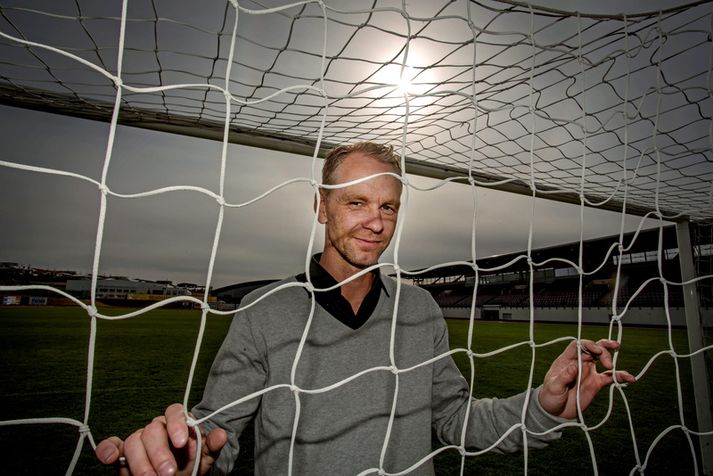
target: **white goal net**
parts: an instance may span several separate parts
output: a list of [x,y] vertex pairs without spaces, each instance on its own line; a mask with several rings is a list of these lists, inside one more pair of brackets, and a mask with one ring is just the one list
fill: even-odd
[[[458,264],[471,268],[473,286],[467,337],[452,353],[468,361],[473,395],[478,394],[477,368],[481,363],[517,348],[527,348],[527,378],[515,386],[521,390],[537,384],[536,364],[550,348],[586,336],[584,281],[613,259],[620,268],[614,276],[608,327],[601,325],[601,334],[626,343],[631,306],[652,281],[662,287],[660,319],[651,322],[667,335],[639,367],[629,369],[643,382],[667,358],[672,423],[646,438],[637,433],[639,422],[626,397],[635,389],[614,384],[596,421],[584,417],[564,427],[586,443],[567,457],[598,473],[603,458],[598,442],[614,434],[629,457],[618,469],[623,473],[657,473],[650,463],[673,432],[683,437],[690,471],[713,471],[710,410],[701,412],[710,393],[704,362],[713,345],[690,326],[711,326],[710,289],[713,285],[709,225],[713,218],[713,1],[667,6],[658,11],[615,12],[587,14],[515,1],[254,1],[166,2],[148,0],[104,1],[0,2],[0,104],[106,122],[110,125],[100,174],[93,177],[62,168],[0,158],[0,175],[8,171],[73,180],[96,187],[98,215],[88,300],[81,299],[54,285],[0,285],[3,295],[35,290],[66,298],[89,316],[87,358],[86,375],[82,416],[28,417],[20,413],[0,422],[4,432],[40,425],[68,425],[80,429],[67,473],[74,472],[82,454],[96,443],[91,420],[99,410],[92,406],[95,352],[99,321],[139,319],[153,310],[186,301],[202,309],[183,402],[195,399],[194,373],[202,352],[203,333],[211,318],[232,313],[211,308],[210,293],[226,209],[245,208],[295,182],[319,189],[318,160],[331,145],[367,140],[395,145],[408,173],[436,179],[427,187],[406,181],[405,221],[415,218],[419,210],[409,210],[408,194],[426,193],[454,182],[473,191],[474,208],[459,220],[472,226],[471,253],[458,262],[434,262],[425,270],[410,269],[399,257],[403,228],[395,235],[393,261],[380,265],[400,281]],[[140,200],[183,191],[215,200],[217,213],[203,296],[175,296],[120,315],[103,312],[97,294],[107,222],[113,219],[107,208],[108,199]],[[477,196],[485,188],[525,195],[532,209],[522,260],[528,262],[527,312],[528,337],[486,352],[474,344],[481,315],[478,301],[483,275],[511,270],[514,261],[496,269],[479,269]],[[175,184],[135,193],[109,186],[117,131],[120,124],[216,140],[223,148],[210,161],[220,179],[215,189]],[[571,332],[554,338],[538,339],[536,320],[548,320],[535,307],[534,275],[549,263],[537,262],[532,253],[534,223],[543,219],[534,205],[540,197],[568,203],[580,208],[579,259],[555,258],[579,276],[578,303],[571,311]],[[661,271],[668,251],[661,243],[651,260],[659,264],[657,273],[640,279],[624,300],[621,267],[636,240],[624,241],[625,223],[631,216],[642,217],[635,230],[656,220],[663,236],[664,225],[676,221],[681,240],[692,221],[705,237],[689,248],[697,262],[675,279]],[[240,144],[313,157],[312,175],[296,177],[237,203],[226,199],[225,186],[229,144]],[[586,208],[618,212],[621,222],[620,235],[596,267],[582,257]],[[467,463],[489,451],[473,453],[462,446],[436,448],[411,468],[364,468],[364,473],[404,474],[449,451],[457,460],[456,471],[465,472]],[[677,322],[668,297],[672,289],[694,297],[685,302],[690,347],[676,343]],[[314,230],[304,251],[305,263],[316,245]],[[532,455],[526,452],[519,467],[530,473]],[[610,415],[619,413],[622,421],[614,426]],[[695,295],[708,296],[702,307]],[[288,381],[300,399],[300,388]],[[528,432],[524,424],[511,431]],[[19,369],[8,368],[6,379]],[[14,199],[0,191],[4,202]]]

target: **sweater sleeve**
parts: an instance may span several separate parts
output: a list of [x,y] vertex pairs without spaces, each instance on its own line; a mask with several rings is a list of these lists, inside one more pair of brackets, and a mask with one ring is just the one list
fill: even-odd
[[[234,401],[263,389],[266,383],[267,367],[266,360],[259,344],[260,340],[256,339],[250,325],[249,314],[242,311],[234,317],[229,330],[215,358],[210,371],[202,399],[192,410],[195,418],[202,418]],[[227,475],[233,468],[240,449],[238,439],[243,430],[256,414],[261,401],[261,397],[254,397],[239,405],[232,406],[211,417],[203,424],[207,430],[217,427],[223,428],[228,433],[228,441],[214,464],[211,475]]]
[[[463,423],[466,417],[466,411],[470,406],[465,444],[467,449],[484,449],[490,447],[514,426],[522,422],[522,409],[526,402],[527,391],[504,399],[493,398],[471,399],[467,383],[450,356],[445,356],[434,363],[432,394],[433,409],[432,420],[434,429],[441,443],[461,445]],[[531,434],[545,432],[566,420],[551,415],[541,408],[538,400],[539,388],[530,392],[525,421],[525,425],[528,431],[527,442],[529,448],[540,448],[546,446],[548,442],[559,438],[562,434],[556,430],[540,435]],[[449,351],[447,327],[443,318],[439,316],[434,324],[434,356],[441,355]],[[514,452],[523,449],[523,433],[521,428],[514,428],[494,449],[499,452]]]

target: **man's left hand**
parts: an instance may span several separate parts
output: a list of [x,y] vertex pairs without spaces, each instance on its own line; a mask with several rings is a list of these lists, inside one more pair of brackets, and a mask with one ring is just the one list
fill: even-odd
[[[573,340],[559,357],[553,362],[544,379],[543,386],[539,394],[539,401],[544,410],[555,416],[570,419],[577,418],[577,384],[579,368],[577,342]],[[620,345],[617,341],[603,339],[596,342],[581,339],[581,377],[579,391],[579,398],[582,411],[586,409],[601,389],[614,382],[613,361],[610,351],[617,351]],[[633,383],[637,380],[628,371],[616,370],[616,383]],[[600,373],[597,369],[597,361],[603,366],[605,371]]]

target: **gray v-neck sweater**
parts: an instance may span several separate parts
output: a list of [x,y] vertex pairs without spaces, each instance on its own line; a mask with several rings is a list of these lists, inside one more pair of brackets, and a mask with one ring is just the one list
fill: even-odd
[[[467,449],[482,449],[491,446],[514,425],[520,424],[526,393],[503,399],[470,399],[467,383],[449,355],[447,328],[439,308],[427,291],[410,285],[401,285],[395,334],[395,370],[390,364],[390,342],[393,312],[397,297],[396,280],[382,276],[385,288],[372,315],[362,327],[352,330],[316,304],[304,345],[298,357],[298,348],[309,318],[312,299],[303,287],[290,287],[280,290],[237,314],[212,366],[202,400],[192,411],[198,419],[253,392],[259,394],[214,416],[207,423],[207,427],[220,426],[228,432],[229,440],[214,466],[214,474],[228,474],[238,456],[238,437],[251,418],[255,420],[255,474],[272,476],[288,473],[289,457],[292,446],[292,475],[353,475],[371,469],[378,470],[395,398],[394,417],[383,458],[383,470],[396,473],[411,468],[414,475],[432,475],[431,445],[432,427],[443,444],[459,444],[468,406],[470,410],[465,444]],[[528,431],[542,433],[563,421],[543,412],[537,401],[537,389],[530,393],[526,422]],[[496,451],[515,452],[522,447],[522,430],[516,427],[497,447]],[[242,307],[281,285],[298,282],[291,278],[254,292],[243,300]],[[529,447],[539,447],[560,436],[557,431],[541,436],[528,434]],[[290,377],[295,366],[294,388]],[[291,437],[296,423],[294,446]]]

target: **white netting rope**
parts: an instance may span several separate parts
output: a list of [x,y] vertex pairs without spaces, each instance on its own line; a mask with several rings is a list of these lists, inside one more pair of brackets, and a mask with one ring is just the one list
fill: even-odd
[[[116,89],[112,118],[101,180],[97,181],[89,177],[61,170],[31,166],[0,160],[0,165],[30,172],[69,177],[94,183],[100,192],[100,210],[97,228],[93,266],[90,304],[86,304],[72,296],[56,288],[45,286],[1,286],[0,290],[14,290],[18,291],[33,289],[51,291],[68,298],[86,311],[90,321],[90,336],[88,354],[87,377],[84,421],[62,418],[50,418],[22,419],[0,422],[4,426],[12,425],[45,423],[56,424],[67,424],[77,426],[80,435],[68,472],[72,473],[84,444],[84,439],[88,437],[92,447],[96,446],[89,427],[89,415],[93,384],[97,319],[113,320],[135,318],[152,310],[175,302],[186,301],[201,305],[201,317],[196,339],[196,344],[184,395],[184,406],[187,408],[206,323],[210,314],[226,314],[234,312],[217,311],[208,306],[208,295],[211,285],[213,271],[219,246],[225,208],[238,208],[248,206],[291,184],[302,182],[310,184],[319,198],[318,191],[320,187],[330,188],[345,187],[374,177],[369,177],[353,182],[331,186],[321,185],[315,176],[317,168],[317,157],[332,103],[351,96],[330,96],[324,86],[327,54],[327,27],[330,13],[355,13],[340,11],[332,8],[324,2],[310,0],[270,9],[245,9],[238,1],[230,0],[235,12],[231,36],[230,49],[227,59],[228,70],[224,87],[205,83],[177,84],[147,88],[131,86],[122,77],[122,58],[125,48],[125,29],[127,16],[128,0],[122,2],[121,31],[119,36],[117,70],[115,74],[67,51],[9,35],[0,31],[0,36],[11,41],[49,51],[58,54],[100,73],[112,81]],[[535,268],[547,264],[547,262],[534,262],[532,255],[532,243],[536,216],[534,199],[538,194],[557,193],[559,189],[538,190],[539,179],[536,173],[536,150],[538,118],[552,120],[552,118],[540,113],[536,106],[536,89],[534,79],[537,55],[542,51],[550,51],[562,52],[557,49],[537,44],[533,8],[529,6],[532,21],[529,36],[532,49],[532,67],[529,72],[529,127],[530,145],[529,184],[532,190],[532,207],[529,226],[527,252],[510,262],[497,267],[485,269],[476,264],[477,215],[475,211],[477,203],[477,194],[476,185],[493,185],[492,181],[478,181],[474,167],[477,146],[479,105],[476,92],[476,80],[477,60],[474,47],[471,84],[471,93],[465,93],[460,90],[439,90],[436,96],[467,96],[471,103],[473,115],[470,135],[471,141],[467,181],[473,192],[474,213],[472,219],[471,262],[461,261],[438,264],[418,273],[406,271],[400,266],[398,257],[404,222],[409,212],[409,190],[432,190],[443,186],[451,181],[460,179],[446,179],[429,188],[420,188],[411,183],[405,178],[400,178],[404,183],[405,197],[402,216],[398,224],[394,239],[394,263],[382,263],[365,270],[339,285],[343,284],[377,268],[393,269],[397,279],[397,288],[391,328],[389,356],[390,360],[389,365],[366,369],[343,380],[322,388],[302,388],[297,385],[296,378],[297,369],[306,340],[309,334],[315,307],[314,293],[333,289],[318,289],[312,284],[309,273],[309,260],[312,255],[318,222],[315,215],[305,258],[306,283],[292,283],[277,287],[250,305],[240,308],[238,312],[258,304],[263,299],[288,287],[298,286],[306,289],[312,295],[312,307],[293,363],[290,382],[263,389],[233,402],[200,420],[188,419],[192,425],[199,424],[212,416],[229,408],[273,391],[288,388],[294,393],[296,407],[293,431],[288,464],[288,470],[291,475],[293,451],[300,420],[300,395],[328,392],[371,372],[391,372],[394,376],[395,388],[389,422],[384,439],[379,468],[366,468],[361,474],[406,474],[428,461],[438,454],[449,449],[457,449],[462,456],[461,474],[466,456],[480,455],[493,449],[512,432],[520,431],[526,442],[531,431],[525,425],[527,402],[531,397],[530,390],[534,385],[535,363],[537,349],[555,344],[574,340],[578,342],[582,339],[583,318],[582,314],[583,290],[583,277],[595,273],[599,268],[585,271],[583,262],[584,236],[584,206],[593,204],[588,200],[585,190],[588,183],[587,146],[588,130],[586,126],[587,118],[587,104],[586,63],[582,57],[581,22],[578,22],[578,35],[579,41],[576,55],[580,66],[582,107],[581,125],[574,120],[560,118],[555,120],[579,127],[582,134],[581,142],[582,146],[581,163],[579,179],[580,194],[580,224],[579,254],[577,263],[563,259],[558,259],[576,270],[579,276],[577,320],[577,335],[561,337],[548,342],[536,342],[534,331],[535,326],[534,285]],[[186,191],[206,195],[215,199],[218,205],[218,214],[207,272],[204,298],[202,300],[190,297],[176,297],[159,302],[136,311],[116,316],[105,315],[98,311],[96,291],[102,253],[103,235],[106,228],[108,196],[127,199],[136,199],[155,195],[168,194],[177,191]],[[389,445],[390,435],[395,416],[399,387],[399,375],[433,363],[438,360],[465,352],[470,362],[471,397],[476,384],[474,371],[476,359],[491,357],[522,346],[529,347],[531,351],[531,360],[526,388],[528,392],[520,423],[512,427],[496,442],[488,448],[478,451],[468,451],[465,447],[465,436],[467,429],[467,419],[464,425],[460,446],[453,445],[440,448],[426,455],[412,466],[393,473],[387,472],[384,468],[384,459]],[[189,186],[171,186],[139,193],[125,194],[110,188],[107,184],[110,163],[112,159],[116,130],[124,92],[142,94],[184,89],[197,88],[216,91],[223,95],[225,108],[223,138],[221,151],[219,193],[204,188]],[[239,203],[227,203],[224,192],[232,105],[252,106],[295,90],[309,90],[318,94],[323,100],[320,125],[313,156],[312,177],[295,178],[284,182],[245,202]],[[230,75],[230,66],[240,58],[240,52],[235,50],[239,28],[240,13],[251,15],[273,14],[301,5],[307,5],[317,3],[322,12],[324,28],[319,86],[308,84],[293,86],[281,89],[266,97],[255,101],[243,100],[231,92]],[[471,306],[467,348],[457,348],[414,366],[400,369],[395,362],[394,348],[397,337],[396,332],[398,320],[398,306],[402,280],[402,274],[412,276],[456,264],[471,266],[476,279]],[[480,273],[504,270],[518,260],[526,260],[530,269],[529,295],[530,303],[529,340],[520,342],[489,352],[478,353],[473,350],[473,336],[475,329],[475,313]],[[643,378],[646,372],[656,359],[665,355],[671,356],[676,366],[675,378],[679,405],[680,425],[667,428],[656,438],[647,450],[645,460],[641,460],[627,399],[622,385],[614,384],[609,391],[609,409],[603,421],[593,424],[586,423],[578,402],[579,420],[559,426],[551,432],[569,426],[579,428],[585,436],[589,447],[593,471],[597,474],[597,461],[590,433],[603,425],[611,413],[614,391],[619,392],[626,408],[637,465],[630,472],[643,472],[646,468],[648,460],[657,443],[670,432],[679,429],[683,431],[688,439],[693,459],[697,458],[691,436],[703,434],[692,430],[684,420],[683,409],[684,405],[681,389],[681,380],[678,361],[711,350],[713,346],[709,346],[691,354],[683,354],[675,350],[671,337],[671,321],[668,312],[668,286],[679,286],[713,278],[709,275],[699,277],[692,281],[680,282],[671,282],[661,274],[644,282],[633,294],[621,310],[617,309],[618,304],[617,293],[621,270],[617,271],[612,311],[613,316],[609,329],[609,337],[621,342],[623,331],[623,321],[629,305],[650,281],[658,281],[663,284],[669,333],[669,348],[654,355],[636,377]],[[627,122],[629,105],[629,70],[626,71],[626,88],[622,105],[624,145],[622,163],[623,177],[620,181],[626,198],[622,201],[625,207],[627,203],[626,196],[629,182],[636,176],[635,172],[630,180],[627,175],[628,167],[628,135]],[[422,98],[422,95],[403,92],[404,110],[401,137],[401,148],[402,166],[406,165],[407,140],[410,115],[410,101],[414,98]],[[662,99],[664,95],[663,86],[657,81],[656,92],[658,100],[651,139],[654,145],[653,151],[657,158],[657,184],[661,181],[661,162],[660,151],[657,145],[658,119]],[[403,76],[407,64],[409,40],[411,36],[411,18],[405,1],[400,8],[378,9],[366,10],[367,12],[392,11],[398,13],[404,18],[408,32],[401,70]],[[625,208],[622,213],[622,223],[619,243],[612,245],[600,267],[616,249],[620,257],[629,249],[623,244]],[[478,35],[482,30],[476,26],[471,18],[470,4],[468,4],[467,17],[468,24],[473,33],[474,43],[477,43]],[[655,195],[655,211],[652,215],[661,220],[674,217],[664,215],[659,206],[657,185]],[[658,27],[660,47],[658,51],[659,58],[664,52],[664,32]],[[379,90],[385,87],[378,85],[360,89],[352,94],[359,94],[371,90]],[[628,33],[624,36],[626,56],[629,56]],[[526,473],[528,466],[528,454],[525,448],[524,468]],[[505,183],[518,180],[514,177],[508,177],[497,183]],[[659,269],[662,261],[662,247],[658,247]],[[662,80],[661,65],[660,59],[658,63],[659,72],[657,79]],[[489,113],[495,110],[482,107],[483,112]],[[582,364],[580,349],[579,358],[580,369]],[[625,30],[628,19],[624,18]],[[643,223],[643,219],[639,225],[639,232]],[[614,358],[616,370],[617,354]],[[637,238],[633,237],[631,247]],[[620,259],[617,266],[622,267]],[[397,88],[392,84],[391,89]]]

